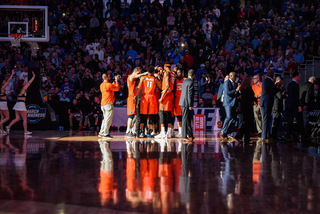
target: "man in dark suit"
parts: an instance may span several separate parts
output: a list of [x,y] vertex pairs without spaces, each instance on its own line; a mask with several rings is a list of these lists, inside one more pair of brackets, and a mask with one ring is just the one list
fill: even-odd
[[274,84],[273,79],[272,80],[274,74],[273,70],[269,69],[267,72],[266,77],[263,82],[262,87],[262,92],[260,100],[260,105],[262,116],[262,129],[261,138],[263,139],[267,139],[271,136],[269,136],[270,132],[270,125],[271,115],[273,104],[275,92],[275,88]]
[[300,75],[297,71],[292,74],[292,80],[289,84],[287,88],[287,90],[288,96],[286,101],[285,108],[288,114],[287,136],[287,140],[292,140],[293,120],[296,118],[299,126],[300,128],[300,132],[303,133],[302,120],[301,115],[302,109],[300,105],[299,94],[299,85],[298,83],[300,79]]
[[222,84],[224,84],[224,88],[223,105],[225,109],[226,117],[223,123],[222,131],[220,133],[220,137],[223,138],[229,138],[229,140],[235,140],[232,136],[236,120],[237,115],[236,114],[236,106],[237,108],[236,101],[238,96],[240,92],[239,91],[240,85],[236,85],[235,81],[236,79],[236,73],[232,71],[229,75],[229,79]]
[[311,76],[308,81],[303,84],[300,88],[300,102],[302,109],[302,114],[304,130],[306,133],[306,135],[310,135],[309,121],[309,117],[310,111],[312,111],[314,108],[314,85],[316,81],[316,78],[313,76]]
[[193,109],[194,103],[194,89],[193,80],[195,77],[195,71],[192,69],[188,71],[188,78],[183,81],[182,86],[181,95],[179,103],[180,107],[181,105],[182,113],[182,139],[183,137],[185,141],[193,141],[193,133],[191,123],[191,110]]
[[[217,107],[219,107],[219,111],[221,123],[223,126],[223,123],[225,119],[226,115],[225,110],[222,104],[223,104],[224,92],[224,88],[223,90],[224,84],[224,83],[221,83],[219,87],[217,98]],[[224,82],[225,82],[229,79],[229,75],[226,75],[224,79]]]
[[276,89],[275,93],[273,106],[272,111],[273,120],[272,125],[272,132],[271,132],[273,140],[274,139],[278,139],[277,135],[279,127],[281,116],[283,109],[283,99],[285,98],[286,94],[285,90],[282,86],[283,82],[283,79],[279,76],[278,76],[275,83]]

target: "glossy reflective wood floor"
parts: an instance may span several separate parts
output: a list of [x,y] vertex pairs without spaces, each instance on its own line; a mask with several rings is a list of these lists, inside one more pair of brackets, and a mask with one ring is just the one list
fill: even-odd
[[198,137],[194,144],[186,144],[177,139],[164,140],[142,139],[128,139],[121,133],[113,133],[114,139],[108,141],[98,140],[97,133],[91,132],[34,132],[32,137],[24,138],[22,132],[13,131],[11,136],[0,136],[0,213],[139,213],[278,213],[320,213],[320,148],[317,142],[273,142],[265,143],[253,139],[252,143],[243,145],[237,142],[223,142],[215,138],[216,134],[205,135],[197,133]]

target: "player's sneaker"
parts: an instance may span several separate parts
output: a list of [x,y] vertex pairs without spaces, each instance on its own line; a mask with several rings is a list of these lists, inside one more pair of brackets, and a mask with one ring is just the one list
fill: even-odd
[[126,136],[131,137],[136,137],[136,134],[131,132],[128,132],[130,133]]
[[25,134],[23,135],[31,135],[33,133],[28,131],[23,133]]
[[151,134],[153,137],[157,135],[158,133],[157,132],[153,130]]
[[166,133],[164,132],[160,132],[160,134],[156,135],[155,138],[158,139],[163,139],[167,137]]
[[108,139],[112,139],[113,137],[109,134],[105,135],[104,134],[103,138]]
[[139,138],[145,138],[146,137],[144,133],[142,131],[139,135]]

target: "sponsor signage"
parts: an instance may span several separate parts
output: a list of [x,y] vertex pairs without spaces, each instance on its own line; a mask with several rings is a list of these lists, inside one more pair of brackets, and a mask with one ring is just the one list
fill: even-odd
[[33,124],[37,123],[41,120],[45,118],[46,118],[46,116],[47,108],[41,108],[37,105],[35,104],[31,104],[26,107],[27,109],[27,122]]
[[194,117],[194,127],[195,131],[205,131],[205,116],[202,114],[195,114]]

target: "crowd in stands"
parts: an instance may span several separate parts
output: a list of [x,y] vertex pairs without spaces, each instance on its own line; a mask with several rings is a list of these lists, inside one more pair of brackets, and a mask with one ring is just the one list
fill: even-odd
[[[117,1],[106,1],[108,11],[104,11],[100,1],[66,0],[59,2],[47,0],[41,2],[49,6],[49,14],[50,38],[48,44],[40,44],[37,58],[44,67],[41,89],[44,101],[49,103],[56,111],[61,119],[69,115],[70,121],[60,120],[60,126],[72,126],[75,117],[80,123],[80,127],[98,127],[101,116],[99,87],[102,81],[101,74],[121,75],[120,90],[115,95],[117,105],[126,105],[127,92],[126,79],[135,67],[146,69],[151,65],[157,66],[169,61],[175,66],[180,66],[186,76],[188,68],[196,69],[196,79],[199,84],[199,105],[212,107],[213,103],[204,101],[213,99],[228,72],[235,71],[240,79],[246,75],[264,75],[268,69],[272,69],[277,77],[296,71],[299,65],[314,56],[320,56],[319,38],[320,28],[320,1],[304,1],[284,0],[282,8],[267,9],[258,0],[246,1],[244,7],[240,7],[240,1],[223,0],[219,1],[175,1],[165,0],[162,4],[157,0],[151,2],[146,0],[132,0],[130,4]],[[12,68],[17,73],[6,90],[9,99],[16,99],[14,89],[18,79],[27,78],[30,49],[24,44],[20,48],[10,47],[10,43],[0,43],[0,60],[1,78],[9,78]],[[2,22],[0,27],[5,27],[6,23]]]

